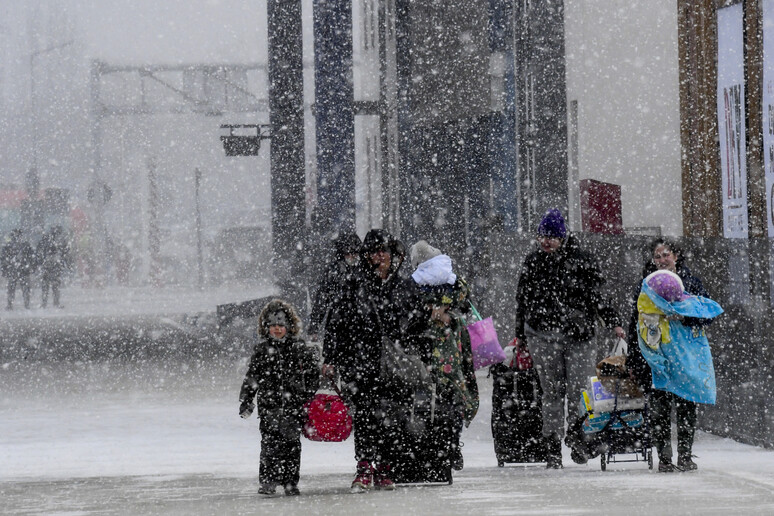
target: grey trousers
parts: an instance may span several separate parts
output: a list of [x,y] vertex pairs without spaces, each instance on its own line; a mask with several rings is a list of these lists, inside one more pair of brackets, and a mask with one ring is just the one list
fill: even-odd
[[[577,341],[568,339],[559,333],[548,333],[535,331],[527,325],[525,329],[525,337],[543,388],[542,404],[543,426],[543,436],[549,436],[555,433],[562,439],[565,434],[565,420],[570,424],[578,418],[581,391],[588,388],[589,377],[596,374],[597,348],[595,341]],[[565,396],[567,400],[567,413],[565,417]]]

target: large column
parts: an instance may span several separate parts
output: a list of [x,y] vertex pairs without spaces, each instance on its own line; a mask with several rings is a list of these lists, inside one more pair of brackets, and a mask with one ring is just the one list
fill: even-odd
[[397,225],[399,230],[398,234],[408,245],[412,245],[417,239],[415,227],[418,203],[415,197],[420,186],[414,168],[414,160],[411,152],[412,146],[417,143],[412,136],[414,121],[411,92],[412,66],[411,0],[394,0],[395,24],[395,62],[397,94],[396,105],[397,115],[398,167],[397,175],[398,193]]
[[680,0],[678,4],[678,37],[680,68],[680,86],[682,165],[683,230],[685,236],[712,237],[722,235],[722,214],[721,183],[718,143],[716,84],[717,78],[717,25],[715,4],[713,0],[700,0],[696,1]]
[[468,255],[470,219],[488,210],[490,174],[486,149],[489,130],[487,122],[491,106],[489,71],[489,42],[487,36],[489,0],[439,2],[403,0],[396,2],[396,35],[399,106],[401,196],[401,236],[408,246],[421,237],[444,249],[463,268]]
[[516,102],[515,79],[514,34],[514,0],[490,0],[490,37],[492,80],[492,92],[493,108],[489,146],[489,151],[493,188],[493,211],[502,221],[504,230],[513,231],[518,230],[518,217],[516,199],[516,178],[518,166],[518,160],[516,140]]
[[268,25],[269,85],[269,100],[271,135],[271,149],[270,153],[271,173],[272,231],[275,273],[283,294],[303,310],[300,291],[303,285],[303,263],[302,256],[305,233],[305,180],[302,41],[302,5],[300,0],[267,0]]
[[522,217],[522,230],[533,232],[546,208],[557,207],[565,214],[568,206],[567,128],[567,111],[564,34],[564,1],[548,2],[519,3],[517,7],[517,55],[518,84],[517,89],[519,114],[518,119],[520,209]]
[[341,230],[353,231],[355,226],[355,215],[354,108],[354,92],[352,62],[353,47],[352,38],[352,0],[314,0],[315,103],[317,158],[317,195],[319,212],[315,218],[321,226],[315,229],[323,236],[330,236]]

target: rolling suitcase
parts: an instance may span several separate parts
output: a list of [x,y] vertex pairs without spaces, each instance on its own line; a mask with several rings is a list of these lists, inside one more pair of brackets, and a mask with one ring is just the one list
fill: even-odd
[[460,416],[456,407],[440,398],[436,398],[433,392],[415,392],[411,408],[397,417],[396,439],[388,461],[392,466],[391,479],[397,484],[424,483],[443,483],[452,484],[453,480],[450,455],[455,429],[453,418]]
[[498,467],[502,467],[507,463],[523,463],[546,462],[546,446],[542,431],[542,420],[541,403],[542,391],[537,373],[534,368],[522,370],[501,364],[496,364],[490,368],[490,374],[493,380],[492,409],[491,425]]

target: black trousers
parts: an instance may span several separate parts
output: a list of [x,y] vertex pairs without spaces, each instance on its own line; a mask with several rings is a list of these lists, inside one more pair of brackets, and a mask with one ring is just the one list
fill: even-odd
[[25,308],[30,308],[31,291],[30,276],[28,275],[18,276],[20,277],[9,276],[7,282],[7,307],[12,309],[13,302],[15,297],[17,285],[21,288]]
[[658,390],[652,390],[649,396],[650,426],[653,439],[659,458],[663,460],[667,459],[671,460],[672,455],[671,436],[671,419],[672,405],[675,409],[677,428],[678,456],[690,457],[694,438],[697,419],[697,407],[696,403],[686,400],[672,393]]
[[395,416],[395,403],[384,395],[381,388],[376,386],[358,388],[353,394],[351,399],[354,406],[353,421],[355,457],[358,462],[365,461],[373,463],[381,463],[388,460],[390,449],[394,445],[397,438],[397,422]]
[[299,476],[301,456],[301,432],[302,422],[299,413],[286,414],[270,413],[261,417],[260,422],[261,441],[260,456],[259,481],[261,484],[270,483],[285,485],[297,485],[299,481]]
[[60,300],[61,278],[56,275],[49,275],[44,273],[41,278],[42,294],[41,303],[43,307],[47,306],[49,288],[51,290],[53,297],[53,303],[56,307],[60,306]]

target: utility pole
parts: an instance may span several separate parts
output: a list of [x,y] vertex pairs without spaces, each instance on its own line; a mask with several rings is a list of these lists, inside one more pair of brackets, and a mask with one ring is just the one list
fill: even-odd
[[30,80],[30,95],[32,122],[32,130],[33,134],[32,143],[32,168],[37,172],[38,164],[38,137],[39,133],[38,126],[37,99],[35,71],[36,60],[39,56],[63,49],[74,44],[76,40],[70,40],[63,43],[51,46],[46,48],[31,52],[29,56]]
[[147,160],[148,176],[148,237],[149,259],[149,274],[151,282],[153,286],[161,286],[160,253],[160,236],[158,220],[158,208],[159,203],[156,160],[152,157]]
[[197,249],[198,284],[199,289],[203,289],[203,260],[202,237],[202,226],[200,202],[200,187],[202,176],[202,174],[199,168],[195,168],[195,223],[196,227]]

